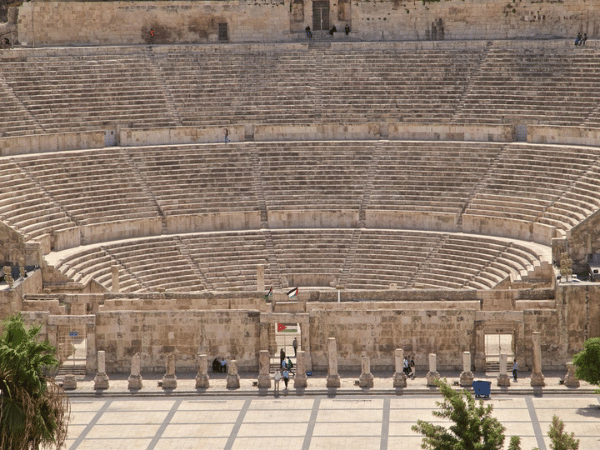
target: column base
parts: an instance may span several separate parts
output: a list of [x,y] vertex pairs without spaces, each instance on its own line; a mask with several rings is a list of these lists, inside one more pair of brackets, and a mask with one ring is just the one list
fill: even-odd
[[303,375],[297,373],[294,378],[294,388],[306,388],[308,384],[307,381],[308,377],[304,374],[301,374]]
[[509,387],[511,385],[510,381],[510,377],[505,373],[506,374],[499,374],[497,381],[497,386],[505,387]]
[[263,375],[259,375],[258,378],[258,387],[261,388],[271,388],[271,378],[269,374],[265,374]]
[[176,389],[177,387],[177,379],[176,375],[164,375],[162,379],[162,388],[165,389]]
[[436,371],[437,372],[428,372],[426,377],[427,379],[427,386],[432,387],[432,386],[436,386],[435,381],[436,381],[440,378],[440,374]]
[[75,390],[77,387],[77,380],[75,376],[76,375],[65,375],[63,379],[63,389],[66,390]]
[[579,388],[580,386],[580,381],[575,377],[568,374],[565,377],[564,381],[564,385],[567,387],[574,388]]
[[227,375],[226,384],[226,388],[229,389],[236,389],[240,388],[240,379],[239,375]]
[[203,388],[209,388],[210,384],[209,382],[209,378],[208,374],[197,374],[197,375],[195,379],[196,381],[195,385],[196,389]]
[[128,389],[131,390],[137,390],[142,389],[143,385],[143,379],[141,375],[130,375],[128,378]]
[[326,383],[326,387],[331,388],[329,387],[338,388],[341,386],[340,376],[338,375],[328,375]]
[[361,387],[372,388],[374,385],[374,378],[372,374],[370,373],[366,373],[368,374],[362,374],[359,378],[359,386]]
[[94,379],[94,389],[97,390],[104,390],[109,388],[109,377],[105,374],[107,373],[101,374],[98,373]]
[[545,386],[545,382],[544,377],[542,373],[536,374],[535,373],[531,375],[531,379],[530,384],[532,386],[541,386],[541,387]]
[[474,374],[470,371],[462,371],[460,375],[460,386],[463,387],[471,387],[473,383],[474,379]]
[[396,388],[403,388],[407,387],[407,377],[405,373],[403,372],[397,373],[399,372],[395,372],[393,378],[393,387]]

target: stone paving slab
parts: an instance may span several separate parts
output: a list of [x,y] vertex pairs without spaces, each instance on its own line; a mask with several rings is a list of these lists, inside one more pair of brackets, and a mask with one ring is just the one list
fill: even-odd
[[[332,395],[301,397],[295,395],[259,397],[242,394],[236,397],[171,396],[165,395],[142,397],[71,397],[72,411],[67,443],[67,450],[98,449],[118,450],[197,449],[221,450],[283,448],[287,450],[419,449],[423,437],[410,429],[420,419],[446,427],[450,422],[431,415],[441,397],[427,393],[404,396],[374,395],[370,394],[357,396]],[[600,395],[568,393],[562,396],[500,395],[482,401],[493,406],[493,416],[499,418],[506,428],[505,450],[512,435],[521,436],[523,450],[537,447],[541,450],[550,450],[550,443],[547,437],[550,422],[539,418],[550,419],[555,413],[564,421],[567,432],[573,432],[581,442],[580,450],[597,450],[600,446]]]

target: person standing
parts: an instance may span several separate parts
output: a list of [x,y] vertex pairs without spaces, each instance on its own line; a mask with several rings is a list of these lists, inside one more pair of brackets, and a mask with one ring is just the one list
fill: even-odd
[[518,364],[516,359],[514,359],[513,367],[512,368],[513,380],[516,381],[517,381],[518,373]]
[[283,346],[280,351],[280,364],[285,360],[285,356],[286,356]]
[[226,128],[225,131],[225,143],[229,143],[230,141],[229,136],[228,138],[229,134],[228,128]]
[[416,366],[414,360],[414,356],[413,354],[409,363],[410,370],[410,374],[412,379],[415,379],[416,373]]
[[289,377],[289,372],[286,368],[282,373],[283,379],[285,386],[286,391],[288,387]]
[[297,357],[297,353],[298,343],[297,338],[295,337],[292,344],[294,352],[294,356]]
[[403,370],[404,374],[408,377],[410,374],[410,370],[408,358],[409,357],[405,356],[403,362]]
[[279,368],[274,375],[274,393],[278,393],[279,391],[279,384],[282,378],[282,374]]

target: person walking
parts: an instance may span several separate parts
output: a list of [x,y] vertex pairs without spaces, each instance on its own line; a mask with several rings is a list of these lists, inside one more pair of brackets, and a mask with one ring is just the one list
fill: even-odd
[[280,351],[280,365],[283,361],[284,362],[286,356],[283,346]]
[[294,356],[297,357],[297,353],[298,343],[297,338],[295,337],[292,344],[294,352]]
[[516,381],[517,381],[518,375],[518,364],[516,359],[514,359],[514,361],[512,369],[513,380]]
[[229,134],[228,128],[226,128],[225,131],[225,143],[229,143],[230,141],[229,136],[228,138]]

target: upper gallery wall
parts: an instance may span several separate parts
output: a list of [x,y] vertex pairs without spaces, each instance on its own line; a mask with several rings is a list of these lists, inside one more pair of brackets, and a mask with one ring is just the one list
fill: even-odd
[[116,44],[234,42],[273,42],[292,41],[305,38],[304,30],[307,25],[314,31],[326,30],[335,25],[338,31],[335,39],[346,39],[343,29],[348,25],[351,31],[347,39],[359,40],[441,40],[484,39],[542,39],[573,38],[578,32],[587,33],[589,39],[598,37],[600,26],[600,7],[596,1],[574,0],[555,1],[547,0],[477,0],[407,1],[397,0],[380,2],[339,0],[312,1],[306,0],[276,0],[236,1],[171,2],[25,2],[19,9],[17,25],[19,43],[31,46],[77,44],[111,45]]

